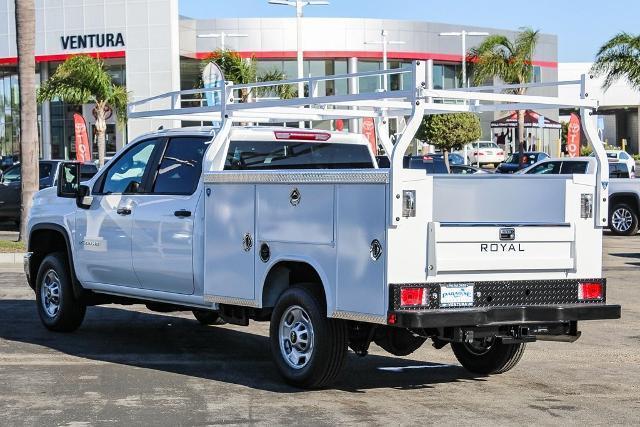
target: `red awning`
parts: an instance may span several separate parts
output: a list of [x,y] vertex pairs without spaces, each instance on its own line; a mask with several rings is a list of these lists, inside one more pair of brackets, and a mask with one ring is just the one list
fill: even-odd
[[[517,112],[514,112],[507,116],[491,122],[490,127],[493,128],[518,128],[518,123]],[[539,128],[539,120],[540,114],[532,110],[525,110],[524,123],[525,128]],[[544,123],[543,128],[560,129],[561,125],[560,123],[550,119],[548,117],[544,117]]]

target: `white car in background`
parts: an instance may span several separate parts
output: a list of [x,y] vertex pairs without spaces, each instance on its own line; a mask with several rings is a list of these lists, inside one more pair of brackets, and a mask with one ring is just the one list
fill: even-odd
[[[492,164],[496,165],[503,162],[505,159],[505,155],[504,150],[495,143],[490,141],[478,141],[473,143],[467,144],[466,149],[466,157],[469,164],[480,164],[478,165]],[[464,156],[464,149],[461,154]]]
[[[631,155],[626,152],[622,150],[606,150],[607,156],[610,162],[613,161],[617,161],[622,162],[628,165],[629,172],[635,173],[635,167],[636,169],[635,161]],[[593,153],[589,156],[594,157]]]

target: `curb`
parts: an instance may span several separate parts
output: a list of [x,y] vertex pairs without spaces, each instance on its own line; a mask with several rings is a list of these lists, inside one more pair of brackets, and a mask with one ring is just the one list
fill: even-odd
[[0,264],[23,264],[23,258],[25,254],[26,253],[0,253]]

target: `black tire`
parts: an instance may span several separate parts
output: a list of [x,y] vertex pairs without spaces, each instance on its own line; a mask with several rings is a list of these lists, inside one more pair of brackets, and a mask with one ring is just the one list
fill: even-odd
[[470,345],[466,343],[450,343],[455,356],[464,368],[472,373],[484,375],[499,374],[506,372],[513,368],[520,360],[524,352],[526,345],[525,343],[511,344],[505,344],[497,342],[493,342],[490,346],[481,346],[477,344]]
[[56,252],[46,256],[40,264],[36,278],[36,301],[38,314],[44,326],[51,331],[62,332],[70,332],[75,330],[82,324],[86,311],[86,305],[75,298],[66,253]]
[[[319,388],[331,384],[339,375],[343,367],[347,351],[347,332],[345,323],[339,319],[327,319],[323,301],[307,287],[298,285],[288,289],[279,297],[272,314],[270,328],[270,340],[273,359],[279,372],[287,383],[296,387],[305,388]],[[299,358],[297,368],[287,356],[289,350],[292,355],[295,346],[295,351],[302,350],[296,354],[307,354]],[[287,321],[292,326],[287,330]],[[286,330],[290,331],[284,338]],[[299,316],[296,321],[296,310]],[[281,328],[283,328],[283,333],[281,338]]]
[[384,327],[380,333],[376,335],[374,342],[386,351],[396,356],[406,356],[412,353],[422,346],[426,340],[426,338],[414,335],[413,333],[406,329],[388,327]]
[[635,209],[624,203],[615,204],[610,210],[609,219],[609,227],[613,234],[625,236],[634,235],[638,232],[638,215]]
[[195,318],[200,324],[205,325],[222,325],[227,324],[220,316],[217,312],[208,310],[193,310],[192,312]]

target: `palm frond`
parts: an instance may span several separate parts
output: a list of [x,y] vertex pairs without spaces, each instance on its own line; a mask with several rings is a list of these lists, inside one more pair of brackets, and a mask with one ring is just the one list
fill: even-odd
[[110,75],[106,71],[102,60],[85,55],[74,55],[61,64],[53,75],[42,84],[37,94],[37,100],[41,103],[48,100],[58,99],[70,104],[79,104],[105,102],[116,110],[119,119],[126,121],[127,92],[125,88],[114,83]]
[[636,36],[623,32],[616,35],[605,43],[599,50],[594,64],[590,70],[596,75],[605,75],[603,86],[606,91],[612,84],[621,79],[626,80],[635,90],[640,90],[640,35]]

